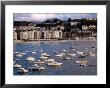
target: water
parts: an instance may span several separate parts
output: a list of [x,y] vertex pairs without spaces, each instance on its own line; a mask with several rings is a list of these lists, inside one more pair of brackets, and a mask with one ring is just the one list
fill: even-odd
[[[47,69],[44,71],[30,71],[25,75],[97,75],[97,56],[88,56],[84,58],[79,59],[78,56],[72,57],[73,56],[69,57],[73,59],[69,60],[63,60],[60,58],[56,57],[54,52],[52,51],[54,50],[58,52],[62,52],[62,49],[67,50],[69,52],[71,52],[70,47],[73,47],[77,50],[75,51],[79,51],[84,48],[88,48],[89,51],[93,50],[92,46],[93,47],[97,47],[96,41],[74,41],[70,40],[72,41],[50,41],[46,42],[48,41],[35,42],[19,43],[14,43],[14,52],[21,52],[30,51],[25,53],[27,54],[21,57],[17,57],[15,53],[14,54],[14,62],[16,58],[17,59],[20,59],[15,62],[19,64],[23,67],[27,69],[28,67],[32,66],[33,63],[31,62],[26,61],[26,58],[30,56],[36,57],[35,58],[37,61],[41,55],[41,52],[38,51],[43,50],[43,52],[47,52],[47,53],[52,56],[50,58],[55,60],[55,61],[63,63],[61,66],[56,68],[57,67],[48,66],[47,64],[41,65]],[[74,61],[78,60],[82,60],[80,59],[86,60],[88,61],[87,66],[83,67],[84,66],[80,66]],[[14,75],[21,75],[17,73],[17,70],[19,69],[14,68]],[[31,50],[36,52],[36,54],[32,54]]]

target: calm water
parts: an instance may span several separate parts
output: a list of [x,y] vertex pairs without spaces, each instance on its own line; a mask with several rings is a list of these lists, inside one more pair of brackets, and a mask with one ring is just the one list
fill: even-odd
[[[79,51],[84,48],[88,48],[89,51],[93,50],[92,46],[93,47],[97,47],[96,41],[65,41],[61,42],[57,41],[50,42],[52,41],[46,42],[47,41],[43,41],[39,42],[25,43],[14,43],[14,52],[21,52],[30,51],[26,53],[26,55],[21,56],[23,57],[17,57],[15,53],[14,54],[14,61],[17,61],[15,62],[22,65],[22,67],[26,68],[31,67],[33,63],[26,61],[26,58],[30,56],[36,57],[35,58],[37,61],[41,55],[41,52],[38,52],[43,49],[43,51],[49,53],[47,54],[51,55],[50,59],[54,59],[55,61],[63,63],[60,67],[55,68],[55,67],[48,66],[47,64],[41,65],[43,66],[47,69],[44,71],[29,71],[27,75],[97,75],[97,56],[88,56],[84,58],[78,58],[78,56],[72,57],[73,56],[69,57],[73,59],[69,60],[63,60],[60,58],[58,58],[56,57],[54,52],[52,51],[55,50],[57,52],[62,52],[62,49],[67,50],[69,52],[71,52],[70,47],[73,47],[77,50],[75,51]],[[80,59],[87,60],[88,62],[86,67],[80,66],[74,62],[77,60],[82,60]],[[15,67],[14,70],[14,75],[21,75],[17,73],[17,69]],[[35,51],[36,53],[34,54],[33,55],[31,51]]]

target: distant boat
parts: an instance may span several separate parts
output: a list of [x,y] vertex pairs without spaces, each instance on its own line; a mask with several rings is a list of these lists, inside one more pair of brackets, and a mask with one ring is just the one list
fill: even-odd
[[87,66],[87,62],[89,61],[85,60],[82,60],[80,61],[81,60],[75,62],[81,66]]
[[17,68],[21,68],[22,66],[18,64],[16,64],[12,67]]
[[35,61],[35,58],[31,56],[30,56],[25,59],[28,61]]
[[20,57],[24,56],[23,55],[19,53],[15,56]]
[[46,62],[54,62],[54,59],[48,59],[46,60],[44,61]]
[[22,55],[26,55],[26,53],[21,53]]
[[36,52],[34,51],[30,51],[33,53],[31,54],[36,54]]
[[60,66],[64,63],[53,62],[52,63],[48,63],[49,66]]
[[27,72],[29,71],[24,68],[18,68],[20,69],[16,72],[22,74],[29,73]]
[[38,71],[45,70],[45,67],[39,66],[37,64],[33,64],[35,65],[31,65],[33,66],[27,69],[34,71]]
[[69,57],[65,57],[61,59],[65,60],[71,60],[71,58]]
[[92,57],[96,56],[96,53],[92,52],[89,52],[90,56],[94,56]]
[[71,54],[67,54],[70,56],[76,56],[76,53],[69,53]]
[[42,56],[38,58],[42,59],[48,59],[48,57]]
[[54,55],[58,57],[62,57],[66,54],[65,53],[61,53],[59,54]]
[[46,53],[42,53],[41,56],[48,57],[50,57],[50,55]]
[[44,61],[38,60],[35,62],[33,63],[37,64],[44,64]]

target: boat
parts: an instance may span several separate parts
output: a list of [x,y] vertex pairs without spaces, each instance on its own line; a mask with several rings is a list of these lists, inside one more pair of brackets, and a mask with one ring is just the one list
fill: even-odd
[[15,56],[20,57],[24,56],[23,55],[19,53]]
[[19,68],[19,71],[18,69],[17,73],[24,74],[28,73],[28,70],[24,68]]
[[46,60],[44,61],[46,62],[54,62],[54,59],[48,59]]
[[59,54],[54,55],[58,57],[62,57],[66,54],[65,53],[61,53]]
[[25,59],[28,61],[35,61],[35,58],[31,56],[30,56]]
[[89,61],[86,60],[80,60],[75,62],[81,66],[87,66],[87,62]]
[[37,64],[33,64],[35,65],[32,65],[32,67],[28,68],[29,70],[36,71],[40,71],[45,70],[45,67],[39,66]]
[[94,56],[93,57],[97,55],[95,54],[97,53],[89,52],[90,56]]
[[44,61],[39,60],[33,63],[37,64],[44,64]]
[[79,58],[85,58],[87,56],[83,55],[80,55]]
[[12,67],[17,68],[21,68],[22,66],[18,64],[16,64]]
[[71,60],[71,58],[69,57],[66,57],[61,59],[65,60]]
[[27,53],[30,51],[25,51]]
[[20,53],[18,52],[12,52],[15,54]]
[[38,58],[42,59],[48,59],[48,57],[42,56]]
[[31,50],[32,54],[36,54],[36,52],[32,51]]
[[49,66],[60,66],[64,63],[53,62],[52,63],[48,63]]
[[26,55],[26,53],[21,53],[22,55]]
[[62,50],[62,52],[66,53],[68,51],[66,50]]
[[70,56],[76,56],[76,53],[69,53],[71,54],[67,54]]
[[41,56],[49,57],[51,56],[46,53],[42,53]]

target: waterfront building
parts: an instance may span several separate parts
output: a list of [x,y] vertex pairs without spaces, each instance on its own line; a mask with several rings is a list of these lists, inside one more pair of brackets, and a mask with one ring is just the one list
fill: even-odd
[[28,30],[27,33],[28,31],[27,35],[28,33],[28,40],[34,40],[34,30]]
[[82,25],[82,30],[86,31],[88,29],[87,25]]
[[35,30],[34,35],[34,39],[37,40],[41,38],[41,31],[39,30]]
[[24,31],[23,32],[23,39],[26,40],[28,39],[28,34],[26,30]]
[[16,29],[15,27],[13,30],[13,39],[16,40],[17,40],[17,36]]

